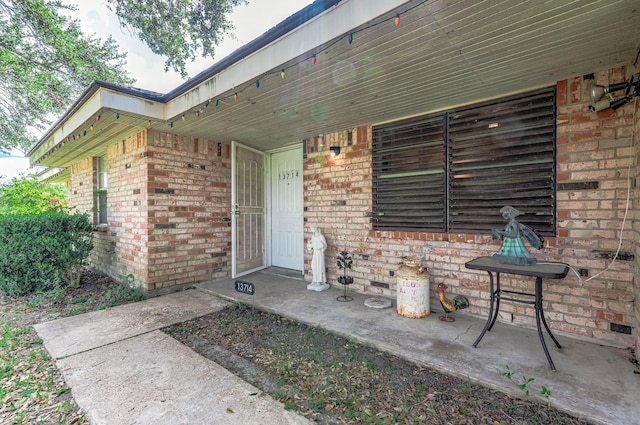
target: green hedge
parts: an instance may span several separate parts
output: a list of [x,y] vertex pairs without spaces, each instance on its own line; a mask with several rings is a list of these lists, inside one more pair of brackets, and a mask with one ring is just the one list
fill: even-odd
[[72,286],[78,286],[81,272],[93,247],[93,238],[92,225],[87,214],[68,214],[60,212],[52,212],[38,215],[14,215],[0,216],[0,290],[10,295],[24,295],[42,290],[52,289],[64,282]]

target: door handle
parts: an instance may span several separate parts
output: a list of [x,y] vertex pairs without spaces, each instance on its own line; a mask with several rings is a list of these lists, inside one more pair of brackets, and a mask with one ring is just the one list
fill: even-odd
[[231,214],[235,216],[239,216],[240,215],[239,206],[238,204],[234,204],[232,208]]

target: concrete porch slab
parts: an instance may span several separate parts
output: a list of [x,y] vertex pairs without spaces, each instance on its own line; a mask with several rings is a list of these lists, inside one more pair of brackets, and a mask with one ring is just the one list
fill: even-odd
[[395,307],[388,309],[370,309],[363,302],[372,295],[349,293],[355,299],[351,302],[340,302],[335,299],[343,293],[337,287],[323,292],[307,291],[305,281],[267,270],[244,276],[240,279],[255,284],[255,295],[240,294],[234,290],[234,279],[226,279],[197,285],[202,289],[227,299],[240,301],[269,312],[322,328],[397,355],[408,360],[521,397],[522,392],[501,374],[507,365],[519,382],[521,375],[535,379],[530,386],[531,396],[547,402],[539,393],[543,384],[552,392],[548,402],[559,409],[599,424],[640,424],[640,376],[631,362],[629,350],[599,345],[555,333],[563,348],[558,350],[547,335],[547,346],[558,371],[552,371],[547,362],[536,330],[498,322],[475,349],[472,345],[484,326],[485,321],[460,312],[454,313],[455,323],[446,323],[437,319],[442,312],[431,312],[431,316],[421,319],[411,319],[398,315]]

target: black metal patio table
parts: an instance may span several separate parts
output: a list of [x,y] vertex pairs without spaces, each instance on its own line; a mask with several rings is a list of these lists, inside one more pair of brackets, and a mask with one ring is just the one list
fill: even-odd
[[[534,265],[518,265],[498,263],[492,256],[478,257],[464,265],[469,269],[486,271],[489,275],[490,307],[488,319],[480,335],[473,344],[474,349],[482,339],[487,331],[491,330],[498,316],[501,298],[502,300],[534,305],[536,317],[536,325],[540,341],[551,369],[556,370],[546,345],[541,326],[541,322],[557,347],[562,348],[550,329],[544,316],[543,306],[542,279],[561,279],[567,276],[569,269],[568,264],[553,262],[541,262]],[[534,293],[521,292],[501,289],[500,284],[500,273],[536,277]],[[496,273],[495,289],[493,273]]]

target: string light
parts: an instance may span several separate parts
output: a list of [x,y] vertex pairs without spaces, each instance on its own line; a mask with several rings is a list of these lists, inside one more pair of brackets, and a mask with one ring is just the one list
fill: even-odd
[[[367,27],[361,28],[347,34],[347,39],[350,46],[353,42],[354,34],[365,30],[382,24],[392,19],[396,27],[400,26],[401,16],[408,13],[427,2],[429,0],[424,0],[419,3],[392,17],[369,25]],[[84,132],[67,136],[66,141],[71,143],[71,140],[75,140],[87,135],[87,130],[82,131]],[[64,141],[55,146],[46,153],[46,156],[49,156],[55,151],[64,146]],[[239,98],[239,93],[242,93],[248,86],[239,90],[234,90],[233,98],[236,102]],[[314,66],[317,62],[317,52],[311,56],[310,61]],[[341,39],[337,39],[335,42],[325,47],[322,51],[327,51]],[[282,68],[279,73],[281,78],[284,79],[286,74],[285,68]],[[290,68],[299,64],[308,59],[303,59],[289,66]],[[258,78],[254,83],[256,88],[260,88],[260,79]],[[208,107],[213,99],[208,99],[204,104],[204,108]],[[203,111],[203,110],[198,110],[194,112],[197,119]],[[215,99],[215,106],[220,107],[220,99]],[[97,115],[94,120],[97,122],[101,121],[101,115]],[[116,112],[115,117],[118,121],[120,118],[120,113]],[[183,122],[187,119],[184,113],[181,117]],[[35,163],[38,163],[45,159],[44,155]],[[94,125],[90,125],[89,130],[94,132]],[[152,127],[152,121],[148,119],[148,126]],[[173,121],[168,124],[173,129]]]

